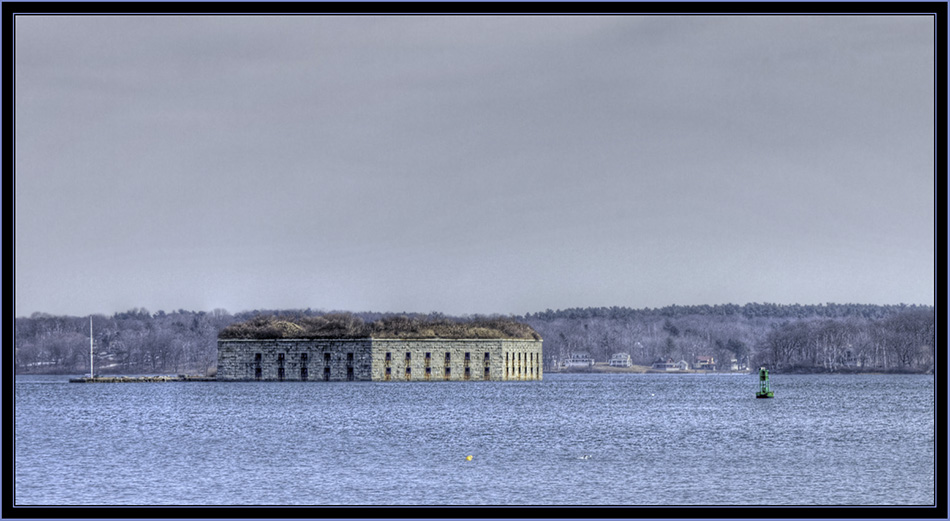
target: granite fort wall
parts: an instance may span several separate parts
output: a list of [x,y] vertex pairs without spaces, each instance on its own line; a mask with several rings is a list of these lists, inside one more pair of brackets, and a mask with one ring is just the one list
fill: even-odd
[[218,339],[218,357],[217,380],[335,381],[362,380],[371,380],[371,343],[369,339],[284,339],[262,340],[222,340]]
[[218,380],[346,381],[351,380],[396,381],[428,381],[541,380],[543,376],[542,365],[542,340],[461,339],[342,339],[218,340]]

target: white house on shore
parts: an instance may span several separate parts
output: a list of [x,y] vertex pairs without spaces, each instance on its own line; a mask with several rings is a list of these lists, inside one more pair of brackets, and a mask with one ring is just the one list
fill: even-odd
[[617,353],[612,356],[608,362],[609,366],[614,367],[628,367],[632,366],[632,359],[628,353]]
[[595,364],[593,359],[588,353],[572,353],[568,358],[563,361],[563,365],[565,368],[578,367],[591,367]]
[[671,357],[666,359],[658,359],[653,363],[651,367],[653,370],[670,371],[685,371],[689,369],[689,364],[684,360],[675,363]]
[[694,366],[696,369],[705,370],[717,370],[717,365],[715,359],[711,356],[697,356]]

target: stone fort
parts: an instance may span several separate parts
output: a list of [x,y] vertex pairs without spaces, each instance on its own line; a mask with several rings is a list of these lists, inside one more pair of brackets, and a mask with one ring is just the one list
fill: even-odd
[[515,339],[373,338],[330,338],[218,339],[217,381],[517,381],[542,379],[542,339]]

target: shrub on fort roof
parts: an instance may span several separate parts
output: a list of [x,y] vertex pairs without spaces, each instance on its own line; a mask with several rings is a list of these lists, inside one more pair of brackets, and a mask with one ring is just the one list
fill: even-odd
[[347,313],[336,313],[313,317],[299,316],[258,316],[244,322],[230,325],[221,330],[218,338],[225,339],[317,338],[464,338],[487,339],[531,339],[540,340],[540,335],[528,325],[505,318],[477,318],[469,320],[454,320],[439,317],[429,318],[408,317],[402,315],[388,316],[367,324],[357,316]]

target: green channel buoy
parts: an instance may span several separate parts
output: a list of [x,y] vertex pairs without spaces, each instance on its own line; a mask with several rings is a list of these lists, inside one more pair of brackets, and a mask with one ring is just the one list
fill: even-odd
[[759,381],[760,385],[759,390],[756,394],[756,398],[773,398],[774,396],[773,392],[770,390],[768,370],[762,367],[759,372]]

